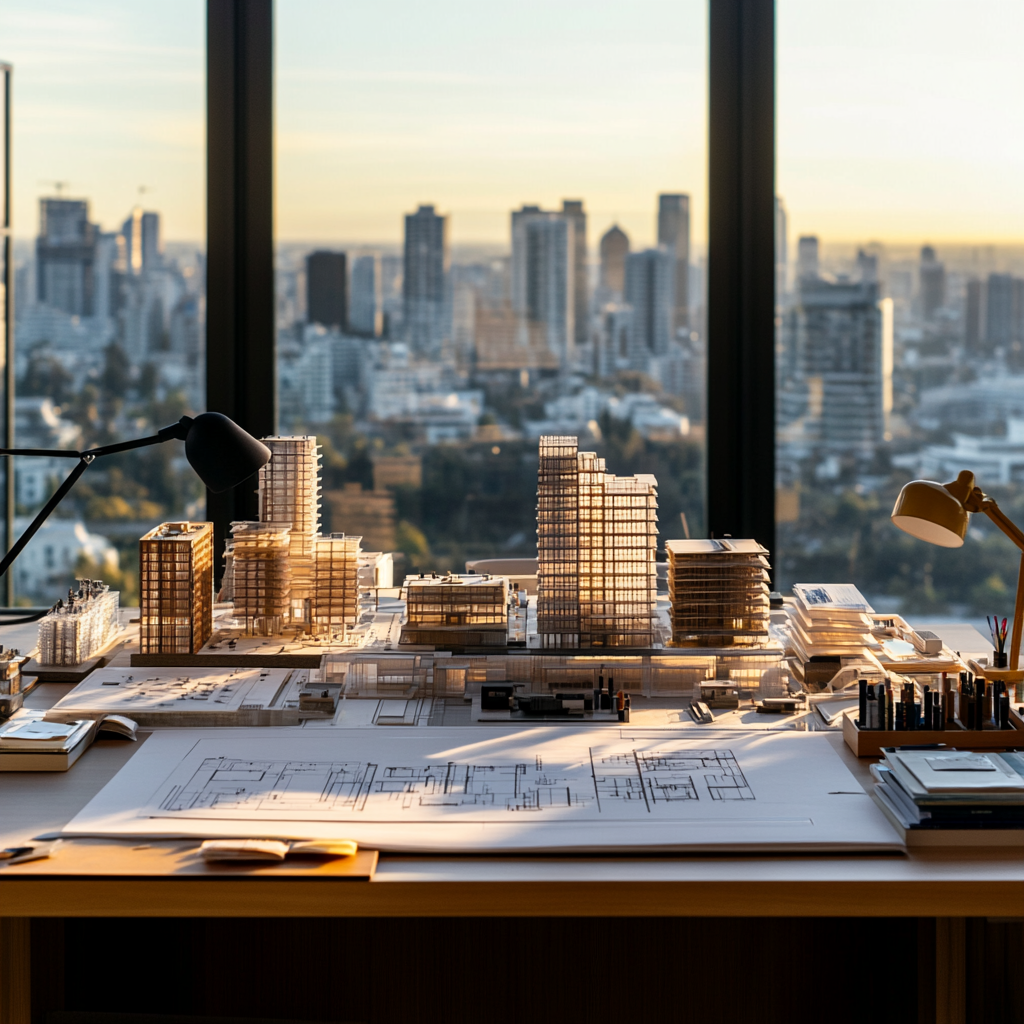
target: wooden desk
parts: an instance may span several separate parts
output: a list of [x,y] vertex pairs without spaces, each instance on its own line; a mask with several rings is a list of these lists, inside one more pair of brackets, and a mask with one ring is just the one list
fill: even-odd
[[[927,919],[922,932],[929,982],[917,999],[920,1020],[965,1021],[966,947],[967,919],[1024,918],[1024,860],[1016,850],[927,850],[903,856],[783,856],[586,858],[532,857],[383,857],[372,882],[357,882],[336,876],[328,862],[263,867],[258,870],[210,870],[196,863],[194,842],[125,842],[66,840],[51,859],[0,869],[0,1024],[26,1024],[31,1019],[29,971],[31,932],[28,919],[69,921],[76,918],[248,919],[302,919],[306,920],[397,919],[395,934],[409,935],[411,918],[442,919],[450,933],[453,919],[495,919],[508,934],[510,919],[539,919],[543,930],[562,917],[583,936],[584,948],[555,951],[555,960],[593,960],[584,920],[614,936],[618,919],[631,935],[645,919],[648,933],[665,931],[666,919],[689,920],[716,939],[775,926],[756,919],[841,919],[836,935],[859,934],[854,919],[892,919],[895,936],[897,919]],[[0,841],[4,846],[63,826],[116,772],[137,748],[126,741],[100,741],[67,773],[0,774]],[[854,944],[810,959],[831,972],[836,994],[865,951]],[[41,707],[67,689],[50,683],[30,696]],[[866,766],[852,757],[837,734],[831,739],[855,772],[866,780]],[[536,949],[500,955],[501,971],[524,958],[537,961]],[[1007,942],[1019,943],[1019,925],[1003,925]],[[628,950],[597,944],[597,950],[621,956]],[[811,956],[807,949],[793,952],[795,965]],[[729,953],[708,953],[709,965]]]

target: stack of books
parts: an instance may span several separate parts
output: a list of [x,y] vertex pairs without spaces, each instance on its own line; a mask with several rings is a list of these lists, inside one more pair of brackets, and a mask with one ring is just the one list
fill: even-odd
[[884,748],[884,761],[871,767],[879,801],[889,817],[903,834],[908,845],[947,845],[951,844],[1010,845],[1024,844],[1024,754],[1009,752],[975,752],[938,747],[933,749]]
[[769,641],[769,551],[755,540],[731,539],[673,540],[665,542],[669,560],[668,584],[671,606],[672,644],[676,646],[718,647],[737,644],[756,645]]
[[23,715],[0,726],[0,771],[64,771],[73,765],[94,739],[100,725],[99,721],[82,719],[64,723],[44,721],[34,716]]
[[[874,623],[871,617],[873,609],[855,586],[846,584],[796,584],[793,588],[793,603],[789,605],[788,648],[792,654],[791,667],[794,675],[809,692],[817,692],[827,687],[842,669],[853,667],[860,670],[860,675],[882,675],[881,667],[872,653],[880,648],[871,633]],[[854,673],[849,673],[849,684],[856,678]]]

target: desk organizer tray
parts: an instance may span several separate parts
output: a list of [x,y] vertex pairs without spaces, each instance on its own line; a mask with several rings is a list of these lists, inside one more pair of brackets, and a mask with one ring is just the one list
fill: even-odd
[[957,718],[943,730],[862,730],[857,726],[855,714],[849,713],[843,716],[843,734],[845,742],[858,757],[882,757],[882,748],[906,745],[922,745],[943,743],[951,747],[962,747],[977,751],[990,750],[1024,749],[1024,721],[1017,710],[1011,706],[1009,717],[1010,726],[1005,729],[993,729],[977,730],[964,728]]

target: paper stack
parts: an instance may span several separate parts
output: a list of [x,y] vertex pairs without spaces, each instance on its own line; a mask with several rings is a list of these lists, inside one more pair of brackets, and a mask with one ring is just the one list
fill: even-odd
[[[899,827],[909,833],[928,833],[934,842],[940,832],[978,832],[982,831],[1017,832],[1019,842],[1024,843],[1024,757],[1020,753],[974,752],[949,749],[915,750],[886,748],[882,763],[872,766],[872,774],[876,782],[876,793],[885,810]],[[1003,835],[1003,839],[1013,840],[1013,835]]]
[[717,647],[738,644],[760,644],[768,640],[769,604],[768,550],[756,541],[747,539],[702,539],[698,540],[671,540],[666,542],[669,560],[668,584],[671,603],[672,645],[677,646]]

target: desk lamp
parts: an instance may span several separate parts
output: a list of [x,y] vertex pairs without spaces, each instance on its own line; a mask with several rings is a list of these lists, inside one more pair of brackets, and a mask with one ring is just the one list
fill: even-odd
[[[23,534],[0,561],[0,578],[4,575],[32,537],[69,492],[80,477],[96,458],[177,439],[185,441],[185,454],[189,463],[211,492],[218,493],[228,490],[254,474],[271,459],[271,451],[226,416],[215,412],[207,412],[194,417],[183,416],[178,422],[144,438],[97,447],[85,451],[34,449],[0,449],[0,455],[60,457],[79,459],[78,464],[39,512]],[[44,611],[16,621],[28,622],[43,617]]]
[[[977,487],[973,473],[965,470],[960,472],[956,480],[946,484],[923,480],[912,481],[905,485],[898,496],[891,518],[895,525],[910,535],[942,547],[954,548],[962,546],[967,532],[970,513],[984,512],[1024,554],[1024,535],[1001,511],[996,502]],[[1024,615],[1024,557],[1022,553],[1013,619],[1009,665],[1011,671],[1017,670]]]

